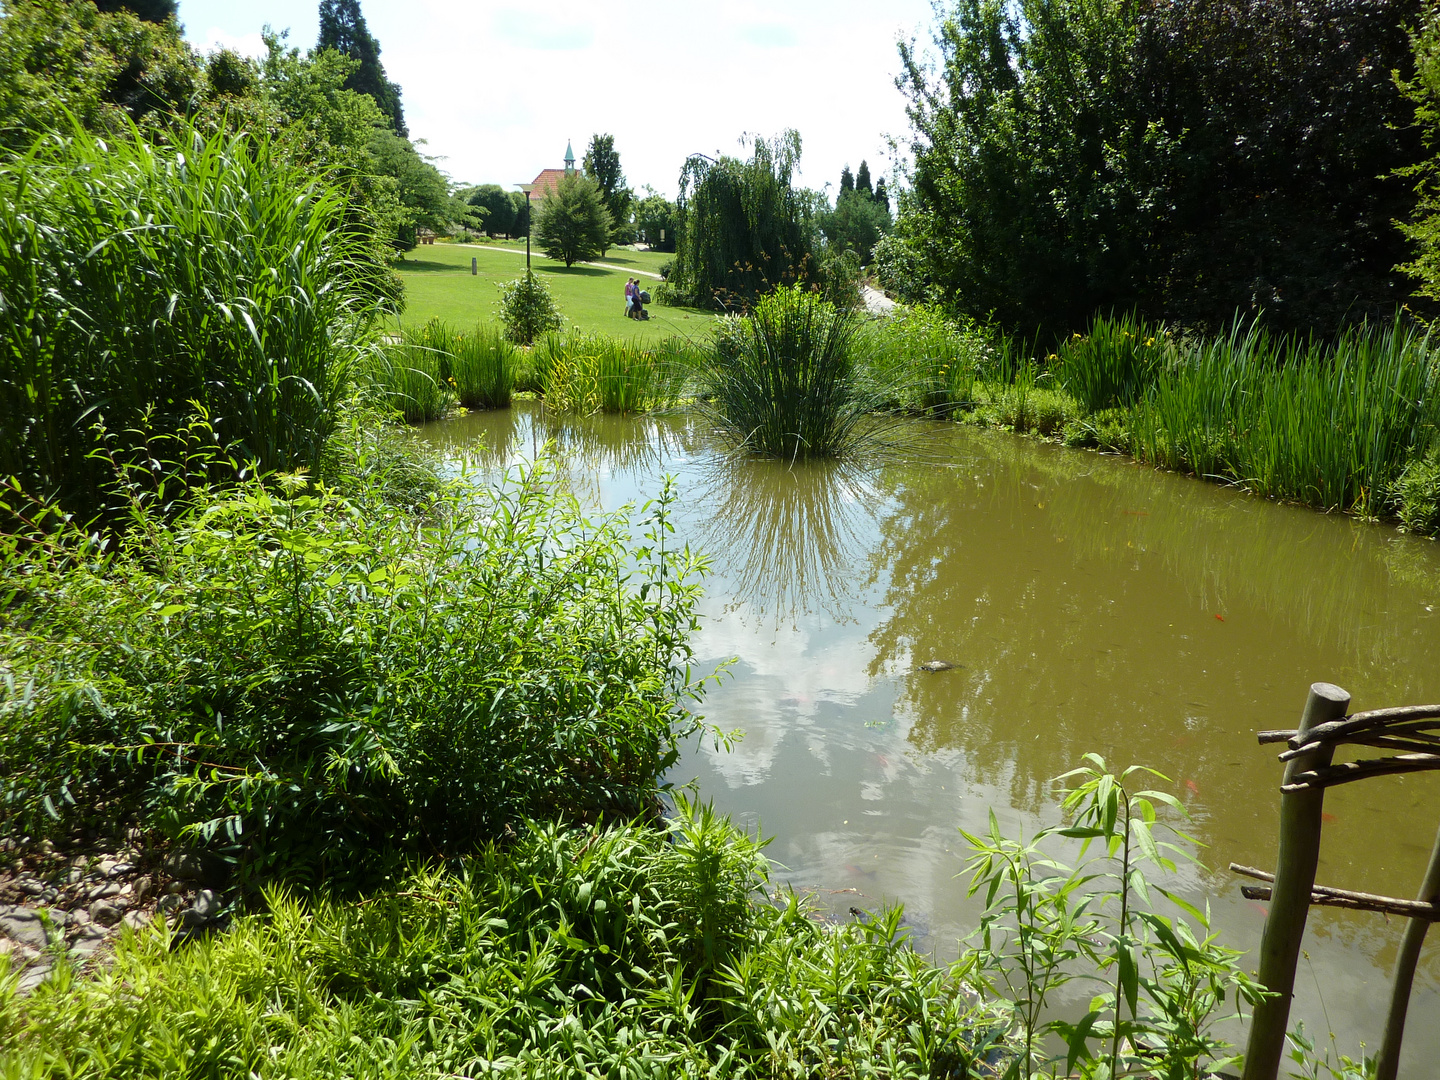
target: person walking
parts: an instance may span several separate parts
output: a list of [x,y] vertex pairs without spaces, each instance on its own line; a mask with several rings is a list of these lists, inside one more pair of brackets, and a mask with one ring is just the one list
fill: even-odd
[[636,284],[636,279],[632,278],[627,279],[625,287],[625,313],[626,317],[634,318],[634,312]]

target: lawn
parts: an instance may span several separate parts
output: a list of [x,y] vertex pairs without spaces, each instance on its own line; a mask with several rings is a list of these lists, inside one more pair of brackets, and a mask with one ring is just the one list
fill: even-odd
[[[575,265],[569,268],[532,251],[532,268],[547,284],[568,321],[577,329],[642,340],[655,340],[676,335],[692,338],[708,337],[711,314],[697,309],[650,305],[651,320],[640,324],[623,316],[625,278],[639,275],[645,288],[652,288],[660,282],[642,272],[655,273],[672,255],[615,248],[604,261],[608,267]],[[406,306],[401,323],[415,326],[437,317],[460,329],[497,321],[498,287],[524,273],[524,241],[476,245],[442,244],[420,246],[408,253],[397,266],[406,288]],[[471,258],[476,260],[478,273],[471,275]]]

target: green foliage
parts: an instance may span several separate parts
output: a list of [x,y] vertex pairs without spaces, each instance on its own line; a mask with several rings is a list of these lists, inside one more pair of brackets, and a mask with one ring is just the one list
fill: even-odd
[[176,16],[178,8],[177,0],[95,0],[95,5],[100,12],[127,11],[146,21],[157,23],[162,23]]
[[1184,349],[1174,366],[1164,370],[1136,412],[1132,427],[1137,456],[1164,466],[1232,479],[1261,494],[1374,516],[1390,511],[1387,496],[1411,459],[1423,455],[1440,427],[1437,372],[1428,337],[1403,323],[1387,328],[1362,326],[1346,332],[1329,344],[1301,338],[1274,338],[1257,325],[1236,323],[1229,336],[1200,341]]
[[870,263],[875,245],[891,228],[890,214],[870,194],[857,190],[841,193],[837,199],[835,209],[822,216],[821,227],[828,243],[840,249],[854,251],[862,264]]
[[466,201],[472,207],[484,211],[483,222],[484,231],[492,238],[499,232],[509,236],[513,232],[517,217],[515,205],[510,194],[497,184],[478,185],[466,194]]
[[368,29],[358,0],[320,0],[318,51],[333,50],[357,62],[345,81],[345,89],[369,96],[376,104],[392,132],[402,140],[408,136],[401,101],[400,88],[388,79],[380,59],[380,46]]
[[1396,169],[1395,177],[1413,180],[1416,203],[1409,220],[1399,223],[1401,231],[1414,244],[1414,257],[1400,268],[1416,282],[1416,294],[1432,300],[1440,300],[1440,10],[1431,5],[1417,28],[1409,30],[1414,70],[1413,79],[1398,81],[1399,89],[1415,107],[1415,122],[1422,135],[1427,156],[1410,166]]
[[[1080,781],[1063,800],[1073,824],[1043,829],[1025,842],[1004,838],[992,810],[987,837],[962,832],[971,847],[969,894],[984,894],[985,912],[960,965],[969,981],[1013,1011],[1018,1058],[1009,1075],[1036,1076],[1036,1068],[1064,1059],[1063,1075],[1090,1077],[1142,1076],[1160,1079],[1216,1076],[1236,1060],[1212,1028],[1223,1012],[1256,1002],[1263,990],[1239,968],[1240,953],[1220,946],[1209,932],[1209,916],[1161,885],[1162,875],[1174,875],[1177,859],[1194,862],[1187,848],[1197,842],[1158,818],[1157,805],[1184,816],[1179,800],[1161,791],[1129,789],[1131,778],[1151,771],[1132,766],[1117,778],[1097,755],[1086,754],[1088,764],[1058,779]],[[1077,979],[1097,985],[1084,1017],[1045,1019],[1061,1011],[1060,990]],[[1069,867],[1051,853],[1056,837],[1082,840],[1077,867]],[[1048,1057],[1045,1036],[1058,1036],[1065,1047],[1063,1055]],[[1171,916],[1156,909],[1161,897],[1177,911]],[[1093,844],[1101,854],[1085,859]]]
[[500,327],[477,327],[468,333],[455,330],[441,320],[432,319],[418,330],[403,330],[399,342],[385,346],[382,359],[366,371],[387,404],[401,412],[407,422],[418,423],[442,417],[455,403],[466,409],[508,408],[515,386],[519,362],[516,346],[506,340]]
[[389,343],[372,353],[363,364],[358,381],[361,397],[411,424],[425,423],[444,417],[458,402],[457,388],[447,369],[446,359],[431,343],[428,324],[419,331],[405,330],[398,343]]
[[589,261],[599,256],[608,248],[614,223],[596,180],[586,176],[573,174],[564,178],[553,192],[542,201],[535,222],[535,241],[549,258],[563,261],[568,268],[578,261]]
[[393,178],[400,210],[398,226],[394,240],[397,247],[408,249],[415,245],[417,230],[423,228],[440,235],[448,232],[452,222],[469,211],[462,201],[452,199],[448,182],[432,162],[421,156],[409,140],[383,127],[372,129],[368,145],[370,163],[378,175]]
[[545,283],[528,270],[524,276],[509,283],[502,288],[499,304],[499,314],[507,339],[516,344],[529,346],[545,335],[557,331],[562,327],[564,320]]
[[914,158],[911,189],[900,198],[898,234],[909,254],[887,259],[892,268],[910,258],[919,264],[919,281],[900,292],[974,315],[992,315],[1004,326],[1059,335],[1082,327],[1096,310],[1136,310],[1144,316],[1218,328],[1239,310],[1254,315],[1263,306],[1277,327],[1330,332],[1341,323],[1391,311],[1398,297],[1393,266],[1402,256],[1391,221],[1408,213],[1410,199],[1399,184],[1376,176],[1418,157],[1408,109],[1389,74],[1410,64],[1402,25],[1418,15],[1419,0],[1337,0],[1301,7],[1264,0],[1205,0],[1183,4],[1137,5],[1118,0],[1023,0],[1018,4],[956,0],[935,29],[940,67],[934,78],[913,45],[901,46]]
[[913,412],[944,415],[975,405],[978,382],[987,377],[996,377],[996,352],[991,333],[971,323],[957,325],[935,306],[920,306],[897,309],[895,315],[863,324],[856,334],[855,353],[864,359],[864,372],[884,406]]
[[1422,456],[1413,457],[1404,467],[1390,493],[1390,500],[1400,521],[1411,531],[1432,535],[1440,534],[1440,443],[1436,443]]
[[[192,492],[188,510],[167,521],[158,500],[135,497],[124,543],[103,551],[82,530],[53,517],[4,540],[0,655],[5,656],[0,706],[0,828],[11,842],[66,841],[77,829],[137,827],[146,842],[200,848],[253,882],[275,874],[301,884],[372,879],[395,851],[459,855],[529,818],[631,817],[651,809],[659,776],[676,760],[678,741],[700,723],[681,703],[700,692],[688,671],[700,561],[669,543],[671,489],[643,510],[641,546],[632,548],[625,514],[591,520],[551,485],[543,468],[513,473],[497,488],[477,488],[467,476],[445,485],[422,520],[398,511],[340,468],[349,498],[293,474],[243,479],[225,492]],[[10,510],[36,514],[12,490]]]
[[849,452],[865,440],[873,400],[864,390],[853,363],[854,316],[798,286],[778,289],[762,299],[733,335],[721,336],[701,378],[704,407],[734,444],[764,455],[788,459],[837,456]]
[[1162,326],[1153,325],[1131,313],[1120,317],[1094,318],[1084,335],[1076,331],[1050,358],[1060,386],[1075,398],[1088,414],[1109,408],[1134,406],[1155,382],[1168,360],[1174,357],[1174,343],[1168,330]]
[[619,1076],[720,1078],[865,1075],[890,1080],[962,1076],[984,1049],[972,1047],[973,1030],[991,1019],[969,1003],[955,980],[911,951],[897,932],[898,911],[843,926],[829,926],[792,895],[779,905],[759,902],[768,870],[759,845],[707,810],[681,801],[671,829],[526,828],[506,847],[489,847],[449,869],[419,868],[360,902],[299,901],[275,889],[268,894],[266,913],[238,917],[227,932],[185,944],[159,926],[126,936],[112,964],[83,979],[63,965],[57,978],[26,998],[0,988],[0,1067],[19,1075],[94,1071],[107,1075],[196,1077],[216,1075],[348,1076],[426,1078],[504,1075],[605,1080]]
[[602,335],[579,335],[563,338],[547,336],[533,352],[536,376],[547,406],[557,412],[586,415],[594,413],[640,413],[676,405],[699,362],[687,344],[677,339],[669,339],[652,348]]
[[334,189],[279,159],[268,142],[190,131],[180,149],[150,146],[133,136],[106,144],[83,132],[43,139],[24,157],[0,168],[0,402],[0,477],[15,477],[27,491],[88,517],[101,507],[114,474],[107,459],[92,454],[103,445],[124,460],[141,451],[150,435],[182,432],[196,414],[213,417],[215,434],[230,454],[269,470],[315,466],[376,317],[384,270],[366,257],[363,235],[343,226],[344,201]]
[[638,237],[653,251],[674,252],[676,248],[678,227],[680,220],[677,207],[662,195],[647,185],[646,195],[635,203],[635,225]]
[[799,133],[789,131],[773,140],[754,139],[751,159],[690,157],[682,170],[678,205],[683,224],[673,268],[659,299],[717,310],[748,310],[762,295],[777,288],[813,278],[816,272],[802,202],[790,182],[802,151]]
[[127,11],[103,13],[90,3],[56,3],[45,0],[4,0],[0,29],[0,147],[23,152],[44,132],[69,130],[72,116],[92,132],[124,133],[126,119],[138,121],[184,109],[199,95],[203,83],[199,61],[182,38],[178,24],[146,22]]
[[635,229],[631,224],[631,208],[635,193],[626,185],[618,152],[614,149],[614,135],[594,134],[586,150],[583,161],[585,174],[596,181],[604,204],[611,216],[612,230],[601,252],[602,256],[610,243],[622,244],[633,242]]

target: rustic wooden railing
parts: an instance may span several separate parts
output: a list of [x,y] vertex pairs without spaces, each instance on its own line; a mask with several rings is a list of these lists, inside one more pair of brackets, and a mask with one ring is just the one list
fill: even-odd
[[[1324,793],[1327,788],[1378,776],[1440,769],[1440,705],[1399,707],[1345,715],[1351,695],[1330,683],[1313,683],[1298,729],[1260,732],[1261,744],[1285,742],[1288,748],[1279,755],[1286,768],[1281,786],[1280,841],[1275,874],[1231,863],[1231,871],[1273,884],[1242,887],[1243,896],[1271,902],[1260,947],[1259,981],[1273,994],[1254,1009],[1245,1060],[1244,1080],[1275,1080],[1283,1053],[1297,963],[1310,905],[1336,906],[1403,916],[1409,918],[1396,960],[1389,1010],[1377,1063],[1376,1080],[1395,1080],[1416,964],[1430,922],[1440,921],[1440,834],[1437,839],[1416,901],[1315,885],[1321,834]],[[1333,756],[1340,746],[1363,746],[1401,752],[1392,756],[1334,763]]]

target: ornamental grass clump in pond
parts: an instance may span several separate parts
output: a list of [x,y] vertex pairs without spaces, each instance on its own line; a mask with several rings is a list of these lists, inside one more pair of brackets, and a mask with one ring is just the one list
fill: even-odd
[[105,444],[126,460],[147,457],[138,434],[182,433],[196,416],[208,416],[221,446],[264,469],[315,468],[392,289],[391,275],[369,255],[368,238],[347,222],[344,194],[285,159],[265,138],[180,127],[166,145],[150,145],[134,127],[108,142],[82,130],[45,135],[25,154],[0,165],[0,433],[0,476],[15,476],[26,490],[87,517],[104,506],[104,490],[115,478],[96,449]]
[[855,323],[853,314],[839,310],[816,294],[797,286],[778,289],[761,300],[750,315],[713,352],[703,377],[702,398],[711,417],[738,447],[786,460],[840,456],[863,445],[872,431],[867,419],[876,401],[860,385],[852,352]]
[[457,331],[441,320],[431,320],[418,330],[403,330],[399,341],[388,345],[365,369],[366,381],[382,400],[413,424],[440,418],[457,403],[465,409],[507,408],[517,384],[519,364],[518,349],[505,338],[500,328],[479,326],[468,332]]
[[1164,326],[1150,323],[1132,314],[1116,317],[1096,316],[1085,334],[1075,333],[1050,356],[1051,370],[1060,388],[1074,397],[1087,415],[1109,408],[1128,408],[1134,406],[1154,383],[1176,350],[1172,335]]

